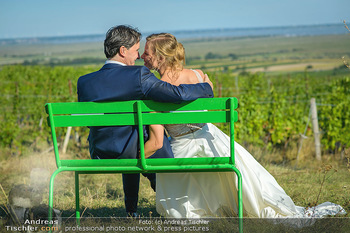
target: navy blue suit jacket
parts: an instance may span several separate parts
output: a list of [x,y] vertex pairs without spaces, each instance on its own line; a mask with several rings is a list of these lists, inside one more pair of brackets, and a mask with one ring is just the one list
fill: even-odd
[[[208,83],[203,83],[192,85],[186,85],[174,86],[166,82],[159,80],[147,67],[141,66],[124,66],[117,64],[110,63],[104,65],[100,70],[80,77],[77,84],[78,102],[88,102],[92,101],[97,102],[132,100],[143,99],[151,99],[157,101],[178,103],[184,101],[194,100],[198,98],[204,98],[213,97],[213,91]],[[111,159],[120,158],[136,158],[139,150],[138,128],[134,126],[120,126],[112,127],[90,127],[89,139],[91,158]],[[163,148],[157,151],[152,157],[173,157],[169,142],[165,137]],[[145,139],[147,141],[147,133]]]

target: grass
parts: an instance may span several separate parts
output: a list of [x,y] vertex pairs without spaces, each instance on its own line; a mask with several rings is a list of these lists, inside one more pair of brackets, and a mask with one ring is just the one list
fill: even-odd
[[[296,205],[305,207],[312,206],[328,201],[341,205],[349,214],[340,218],[325,219],[318,221],[310,227],[294,228],[285,223],[275,224],[273,220],[248,218],[244,219],[244,226],[245,232],[320,232],[320,229],[326,229],[330,231],[347,232],[341,229],[348,229],[350,222],[350,189],[349,182],[350,160],[340,160],[340,154],[324,154],[320,163],[314,159],[313,139],[305,139],[297,164],[296,159],[297,148],[291,148],[283,152],[288,162],[284,163],[281,159],[281,151],[246,145],[247,150],[272,174],[281,186],[292,199]],[[237,218],[219,218],[209,219],[208,224],[189,224],[185,225],[174,223],[164,223],[166,219],[158,215],[155,206],[155,193],[151,188],[147,179],[141,176],[139,199],[139,212],[142,217],[137,220],[124,219],[125,211],[123,197],[121,174],[98,174],[96,175],[80,175],[80,198],[82,222],[81,227],[105,227],[104,232],[108,226],[112,230],[118,230],[112,227],[122,227],[118,231],[130,232],[136,230],[132,227],[151,227],[146,232],[159,232],[156,228],[161,227],[162,231],[179,232],[188,231],[192,232],[196,230],[215,232],[238,231]],[[8,199],[11,191],[16,185],[40,185],[44,188],[42,194],[42,205],[47,206],[48,202],[48,193],[49,177],[56,168],[53,151],[43,153],[35,153],[19,156],[11,156],[1,162],[0,167],[0,184],[4,191],[0,195],[0,229],[8,225],[6,216]],[[72,172],[62,172],[55,178],[54,199],[54,208],[62,212],[64,231],[69,232],[74,232],[75,222],[75,209],[74,176]],[[67,154],[61,156],[69,158],[89,158],[87,154],[87,148],[83,147],[82,153],[71,147]],[[140,223],[139,220],[152,220],[151,224]],[[349,157],[350,151],[345,151],[345,156]],[[39,176],[32,176],[39,171]],[[39,145],[44,149],[44,145]],[[160,220],[164,224],[159,224]]]
[[[296,205],[303,206],[311,206],[328,201],[342,205],[350,214],[350,188],[348,180],[350,170],[347,163],[338,161],[340,159],[327,155],[323,155],[323,163],[315,161],[309,148],[306,142],[300,158],[297,168],[294,161],[283,166],[278,159],[280,156],[278,151],[269,151],[261,148],[247,147],[255,157],[274,176],[278,182],[292,198]],[[80,181],[81,209],[83,217],[123,217],[125,214],[123,198],[122,183],[120,174],[100,174],[96,175],[81,175]],[[11,157],[1,163],[0,183],[5,191],[1,196],[1,206],[6,205],[6,199],[12,187],[17,184],[25,184],[29,185],[34,182],[30,178],[33,169],[41,168],[41,180],[44,184],[43,203],[48,204],[48,188],[49,176],[55,169],[54,153],[50,152],[46,154],[35,154],[19,157]],[[55,181],[54,207],[62,211],[62,217],[70,218],[74,213],[74,177],[71,172],[63,172],[58,175]],[[159,217],[155,208],[155,194],[149,185],[149,181],[141,175],[140,191],[139,212],[144,217]],[[68,153],[67,157],[74,157],[76,156]],[[295,150],[288,152],[295,153]],[[324,164],[328,165],[327,170]]]

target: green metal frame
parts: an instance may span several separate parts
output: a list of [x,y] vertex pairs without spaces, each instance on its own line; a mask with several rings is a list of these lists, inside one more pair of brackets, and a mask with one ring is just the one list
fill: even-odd
[[[79,174],[122,173],[151,173],[196,172],[217,172],[232,171],[237,174],[238,182],[238,205],[239,231],[243,233],[242,175],[235,165],[234,148],[234,122],[238,120],[237,107],[237,99],[233,97],[228,98],[203,98],[192,101],[179,104],[163,103],[147,100],[142,100],[124,101],[103,103],[87,102],[53,103],[47,103],[45,107],[48,117],[48,123],[51,128],[53,144],[57,167],[57,170],[51,175],[49,190],[49,220],[52,219],[53,200],[54,180],[57,174],[64,171],[75,171],[76,214],[77,225],[79,223],[80,218],[79,199]],[[209,123],[222,123],[226,122],[230,123],[230,154],[226,157],[191,158],[145,159],[144,150],[144,143],[143,126],[153,124]],[[71,160],[64,160],[60,159],[55,127],[100,126],[121,126],[123,125],[138,125],[139,129],[139,137],[141,158],[137,159]]]

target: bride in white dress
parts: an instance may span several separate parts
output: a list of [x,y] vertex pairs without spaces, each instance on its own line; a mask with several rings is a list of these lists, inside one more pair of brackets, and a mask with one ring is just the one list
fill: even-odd
[[[224,217],[237,216],[238,211],[237,202],[237,180],[234,172],[213,172],[211,173],[168,173],[157,174],[156,199],[156,210],[162,216],[179,218]],[[307,209],[303,207],[296,206],[270,173],[255,160],[253,156],[240,145],[234,142],[236,165],[242,175],[243,209],[244,216],[251,217],[266,218],[289,217],[320,217],[328,215],[345,214],[345,210],[341,206],[328,202],[322,204],[316,207]],[[198,83],[208,78],[201,70],[183,69],[185,55],[183,46],[176,39],[173,35],[166,33],[148,35],[144,53],[141,57],[148,68],[157,70],[161,76],[161,79],[174,85]],[[209,123],[205,124],[166,125],[164,126],[171,137],[171,145],[175,158],[192,157],[224,157],[230,155],[230,138],[214,125]],[[157,145],[162,145],[164,129],[162,125],[151,125],[150,130],[150,138],[145,145],[146,158],[157,150]]]

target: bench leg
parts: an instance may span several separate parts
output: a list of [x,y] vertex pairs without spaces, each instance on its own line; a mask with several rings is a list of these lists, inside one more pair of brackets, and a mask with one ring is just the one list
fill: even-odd
[[[53,217],[53,215],[52,217],[54,211],[53,208],[53,196],[54,184],[54,180],[56,176],[60,171],[61,170],[56,170],[52,175],[50,179],[49,190],[49,197],[48,214],[48,220],[50,223]],[[49,232],[52,232],[51,228],[52,226],[52,224],[49,224],[50,229]]]
[[75,172],[75,190],[76,206],[76,221],[77,225],[80,225],[80,211],[79,194],[79,172]]
[[242,233],[243,233],[243,204],[242,187],[242,176],[240,172],[236,172],[238,179],[238,209],[239,227],[239,232]]
[[48,216],[48,221],[50,222],[52,219],[53,203],[53,193],[54,179],[54,175],[52,175],[50,180],[49,191],[49,201]]

